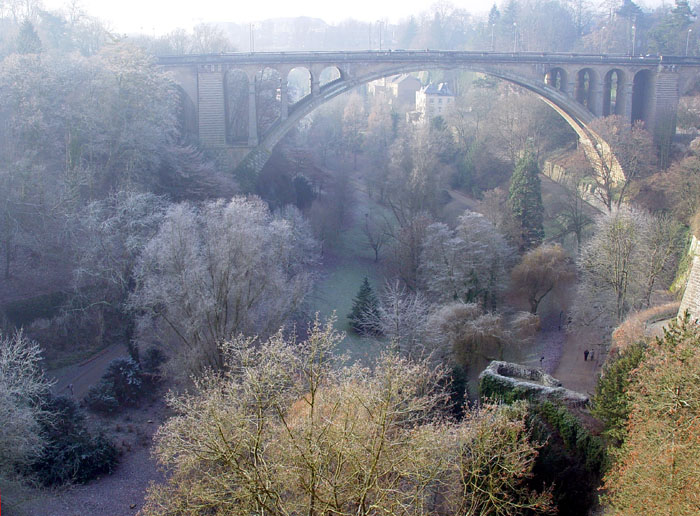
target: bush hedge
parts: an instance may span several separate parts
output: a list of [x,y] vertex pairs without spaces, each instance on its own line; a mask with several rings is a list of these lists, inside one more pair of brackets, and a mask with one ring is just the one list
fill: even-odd
[[85,424],[84,415],[73,400],[64,396],[55,396],[51,395],[41,404],[45,414],[40,423],[42,433],[47,443],[31,467],[31,471],[44,486],[62,485],[69,482],[85,483],[103,474],[110,474],[117,464],[118,456],[117,450],[111,442],[101,434],[96,436],[90,434]]
[[92,410],[105,413],[114,413],[122,407],[135,405],[143,394],[144,378],[141,368],[137,362],[131,358],[119,358],[112,361],[98,384],[90,388],[84,399],[86,406]]

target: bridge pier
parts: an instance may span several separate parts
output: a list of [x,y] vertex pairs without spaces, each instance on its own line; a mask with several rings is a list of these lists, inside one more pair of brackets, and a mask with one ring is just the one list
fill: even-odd
[[677,113],[678,106],[680,98],[680,78],[676,66],[672,65],[670,66],[660,66],[656,76],[654,94],[653,126],[648,128],[653,135],[656,142],[662,144],[669,143],[675,134]]
[[214,67],[207,67],[198,71],[197,105],[198,109],[198,129],[200,141],[210,146],[224,146],[226,142],[224,82],[224,75],[221,70]]
[[603,92],[604,90],[603,85],[603,81],[600,75],[596,75],[591,84],[590,101],[591,103],[590,108],[592,112],[595,116],[603,116],[604,99]]
[[621,92],[618,92],[618,103],[621,99],[622,103],[622,107],[618,112],[627,120],[631,123],[632,117],[632,105],[633,83],[633,78],[625,76],[625,81],[621,88]]

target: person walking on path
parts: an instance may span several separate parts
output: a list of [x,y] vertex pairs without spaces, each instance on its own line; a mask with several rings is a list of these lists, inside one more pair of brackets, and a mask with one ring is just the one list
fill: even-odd
[[585,349],[584,352],[584,361],[587,361],[589,353],[589,350]]

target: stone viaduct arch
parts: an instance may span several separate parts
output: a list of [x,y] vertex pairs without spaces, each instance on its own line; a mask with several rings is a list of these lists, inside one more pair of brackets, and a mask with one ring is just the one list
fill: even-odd
[[[202,145],[219,152],[232,164],[259,171],[280,139],[302,118],[327,101],[360,85],[386,76],[429,69],[467,69],[501,78],[532,91],[561,115],[575,129],[585,147],[609,152],[607,144],[588,127],[595,117],[618,114],[632,123],[640,119],[657,138],[664,137],[658,132],[675,128],[675,118],[679,97],[700,69],[700,58],[536,53],[529,52],[515,53],[436,51],[367,51],[363,52],[292,52],[173,56],[159,58],[159,65],[170,72],[174,80],[187,96],[187,104],[194,107],[196,123],[188,122],[188,127],[197,126],[196,136]],[[296,98],[298,92],[292,91],[294,103],[290,103],[289,78],[292,70],[306,70],[308,79],[303,98]],[[263,85],[274,98],[275,111],[262,117],[258,106]],[[247,99],[244,86],[234,103],[228,85],[232,73],[247,79]],[[237,137],[231,137],[231,128],[235,124]],[[271,90],[268,79],[276,76]],[[247,117],[247,130],[240,123]]]

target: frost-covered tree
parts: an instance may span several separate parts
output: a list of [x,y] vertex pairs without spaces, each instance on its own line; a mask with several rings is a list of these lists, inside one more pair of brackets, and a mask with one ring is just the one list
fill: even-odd
[[508,278],[506,268],[512,262],[513,251],[504,238],[486,218],[474,212],[467,212],[460,217],[458,226],[454,231],[444,224],[438,223],[429,226],[423,246],[421,272],[422,282],[430,296],[440,302],[459,301],[467,303],[479,302],[485,307],[494,308],[507,284]]
[[528,487],[537,454],[526,425],[527,407],[522,403],[509,407],[486,406],[470,412],[460,424],[442,415],[447,400],[442,372],[423,361],[410,361],[394,355],[382,355],[371,370],[357,366],[333,368],[334,347],[343,338],[328,325],[315,324],[306,342],[288,341],[280,333],[254,346],[245,338],[225,344],[227,365],[222,374],[210,374],[197,383],[194,392],[169,399],[176,415],[161,427],[156,438],[156,457],[170,472],[164,484],[151,486],[143,512],[147,516],[174,514],[261,514],[283,516],[294,514],[371,516],[379,514],[412,516],[545,514],[551,512],[551,496]]
[[99,291],[99,299],[92,299],[94,303],[110,305],[119,309],[133,287],[133,272],[137,260],[144,247],[157,232],[163,219],[168,203],[164,198],[148,193],[122,191],[103,200],[90,203],[76,217],[76,226],[74,240],[77,265],[74,272],[76,288],[83,294]]
[[0,483],[15,476],[19,467],[28,465],[41,452],[44,442],[40,432],[40,419],[48,417],[41,408],[40,399],[48,394],[51,385],[44,375],[39,364],[41,357],[39,345],[27,338],[19,331],[12,336],[0,334],[0,419],[2,426],[0,433]]
[[129,303],[140,315],[139,332],[143,341],[149,338],[162,343],[179,359],[175,361],[184,368],[180,371],[197,372],[204,366],[221,367],[223,358],[219,352],[218,343],[235,335],[268,335],[279,327],[297,309],[309,290],[311,282],[306,266],[315,256],[316,245],[300,216],[291,221],[280,217],[273,217],[261,199],[236,197],[229,202],[219,201],[206,203],[199,207],[184,203],[173,205],[167,212],[158,233],[146,246],[136,267],[137,287]]
[[595,321],[603,325],[619,324],[630,310],[646,306],[654,289],[670,281],[680,250],[681,237],[680,226],[668,219],[656,217],[640,210],[624,206],[601,215],[596,219],[594,235],[582,248],[578,262],[580,281],[575,309],[578,322],[586,324]]
[[432,332],[428,320],[432,306],[421,292],[411,292],[397,280],[385,284],[379,296],[379,305],[374,317],[370,318],[370,323],[377,333],[385,335],[401,355],[413,358],[428,356],[432,351],[429,345],[430,336]]

